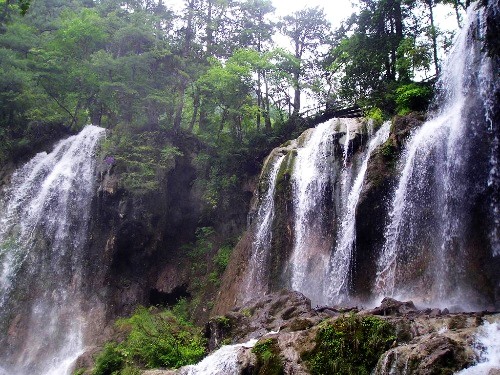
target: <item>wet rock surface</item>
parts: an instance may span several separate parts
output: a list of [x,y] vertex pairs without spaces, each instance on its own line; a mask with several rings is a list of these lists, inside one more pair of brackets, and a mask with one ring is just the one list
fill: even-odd
[[[211,352],[223,344],[243,343],[253,338],[259,338],[257,345],[271,339],[275,343],[283,374],[309,374],[310,370],[304,354],[312,351],[316,347],[318,330],[326,324],[330,324],[341,317],[374,317],[386,321],[393,327],[395,339],[390,348],[380,357],[376,367],[372,369],[375,374],[451,374],[475,363],[478,359],[473,347],[476,332],[485,320],[500,321],[500,315],[491,312],[449,313],[448,309],[428,308],[420,308],[411,301],[400,301],[390,298],[385,298],[380,305],[372,309],[342,308],[327,306],[312,308],[309,300],[300,293],[284,291],[270,294],[237,307],[225,315],[212,318],[206,326],[206,332]],[[268,373],[259,371],[255,355],[249,347],[241,352],[241,374]]]

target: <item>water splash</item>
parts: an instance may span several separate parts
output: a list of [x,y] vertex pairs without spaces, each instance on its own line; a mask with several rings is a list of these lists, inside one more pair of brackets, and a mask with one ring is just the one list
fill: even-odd
[[361,167],[358,172],[347,198],[347,203],[337,238],[335,251],[333,252],[326,277],[328,285],[326,293],[329,303],[341,303],[348,297],[349,279],[356,237],[355,231],[356,227],[355,213],[364,182],[369,160],[374,150],[388,139],[390,131],[390,122],[386,122],[382,126],[371,140],[368,145]]
[[498,322],[491,323],[486,320],[480,328],[479,333],[477,334],[474,346],[475,351],[479,359],[477,364],[473,366],[456,373],[458,375],[481,375],[490,373],[491,370],[495,370],[500,371],[500,326]]
[[83,336],[84,322],[81,303],[83,298],[80,293],[84,259],[83,249],[86,242],[91,200],[95,191],[95,150],[100,139],[104,133],[104,129],[94,126],[87,126],[78,134],[58,143],[50,154],[40,153],[13,174],[11,183],[4,196],[0,210],[0,300],[0,322],[4,330],[0,337],[1,344],[0,357],[4,371],[11,375],[34,374],[64,374],[69,373],[71,365],[83,350]]
[[244,349],[252,348],[257,343],[258,339],[253,339],[241,344],[227,345],[222,347],[208,356],[199,363],[194,365],[183,367],[179,372],[180,375],[216,375],[239,374],[241,369],[240,354]]

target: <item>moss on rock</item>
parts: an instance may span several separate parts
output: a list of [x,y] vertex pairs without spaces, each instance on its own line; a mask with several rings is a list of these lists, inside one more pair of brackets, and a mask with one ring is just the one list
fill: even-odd
[[257,356],[257,362],[255,368],[253,372],[254,375],[280,375],[284,374],[284,367],[282,361],[280,357],[280,350],[278,344],[277,339],[273,338],[268,338],[260,341],[253,347],[252,352]]
[[383,319],[371,316],[362,317],[355,315],[347,315],[332,321],[326,321],[320,325],[315,338],[316,345],[312,351],[304,353],[302,357],[306,362],[311,374],[368,374],[375,368],[380,356],[388,349],[396,339],[394,327]]

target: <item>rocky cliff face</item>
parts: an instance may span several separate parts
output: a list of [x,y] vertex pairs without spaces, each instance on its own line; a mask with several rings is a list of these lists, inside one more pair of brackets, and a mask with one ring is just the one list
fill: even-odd
[[[235,206],[229,211],[214,210],[208,206],[198,182],[205,177],[196,164],[196,157],[203,149],[203,145],[193,137],[182,135],[169,135],[168,139],[179,151],[170,167],[159,182],[159,188],[143,193],[134,192],[123,186],[123,174],[117,162],[103,157],[101,164],[99,188],[93,203],[90,234],[92,252],[99,261],[89,264],[89,275],[94,275],[88,289],[88,293],[97,293],[105,304],[104,321],[108,322],[114,318],[132,313],[137,304],[171,306],[180,298],[192,299],[196,287],[199,301],[193,314],[196,319],[201,320],[208,316],[207,303],[217,287],[207,282],[201,289],[197,285],[208,276],[214,266],[212,258],[218,247],[226,238],[239,234],[246,220],[245,205],[249,204],[248,199],[241,208]],[[197,228],[214,227],[208,235],[205,253],[193,256],[193,247],[197,240]],[[238,193],[244,203],[247,195],[243,186]],[[195,263],[203,263],[203,270],[198,270]]]

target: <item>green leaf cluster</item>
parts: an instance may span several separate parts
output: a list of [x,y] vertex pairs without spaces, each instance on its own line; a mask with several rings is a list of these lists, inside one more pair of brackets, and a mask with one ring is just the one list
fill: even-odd
[[367,375],[371,373],[381,355],[389,348],[396,338],[394,327],[386,321],[380,318],[371,316],[361,317],[355,315],[341,316],[335,320],[322,323],[316,335],[316,344],[313,350],[303,355],[311,374],[316,375],[336,374],[343,375]]
[[279,347],[277,341],[277,339],[273,338],[262,340],[256,343],[252,349],[252,353],[256,354],[257,360],[256,368],[253,374],[264,375],[280,375],[284,374],[284,369],[282,361],[279,354]]
[[184,155],[177,147],[173,146],[167,135],[163,132],[159,131],[131,131],[130,128],[117,128],[106,139],[103,143],[101,152],[105,158],[112,158],[116,166],[117,170],[121,173],[122,177],[120,181],[124,188],[137,193],[142,194],[159,188],[161,182],[169,171],[175,167],[175,159]]
[[120,375],[131,374],[141,368],[149,369],[162,367],[173,368],[178,368],[182,366],[195,363],[202,359],[206,351],[206,341],[202,334],[201,329],[195,327],[180,316],[176,315],[170,310],[161,311],[154,308],[139,307],[130,318],[119,320],[116,325],[128,332],[126,339],[119,343],[113,342],[107,343],[96,359],[92,375],[109,375],[113,374]]
[[397,107],[397,112],[401,115],[405,115],[413,111],[422,111],[426,110],[432,97],[432,89],[428,85],[415,83],[409,83],[411,84],[402,85],[396,89],[396,97],[395,99]]

